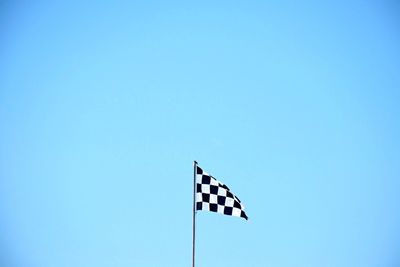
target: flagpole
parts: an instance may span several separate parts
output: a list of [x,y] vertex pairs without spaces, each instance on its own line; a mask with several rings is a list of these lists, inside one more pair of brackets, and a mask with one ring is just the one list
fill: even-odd
[[193,223],[192,234],[193,232],[192,241],[192,267],[195,267],[195,235],[196,213],[196,176],[197,164],[198,164],[195,160],[194,163],[194,171],[193,180],[194,178],[193,185]]

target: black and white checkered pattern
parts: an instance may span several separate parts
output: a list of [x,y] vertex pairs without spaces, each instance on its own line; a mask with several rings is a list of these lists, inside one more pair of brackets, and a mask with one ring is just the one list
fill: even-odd
[[248,218],[244,211],[244,207],[241,202],[236,196],[232,194],[227,186],[220,182],[197,166],[196,175],[196,210],[203,210],[221,213],[227,215],[241,217],[248,220]]

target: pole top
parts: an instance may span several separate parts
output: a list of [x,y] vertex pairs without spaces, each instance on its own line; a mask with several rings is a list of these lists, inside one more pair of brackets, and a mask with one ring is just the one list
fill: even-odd
[[195,160],[194,159],[194,164],[197,165],[199,163]]

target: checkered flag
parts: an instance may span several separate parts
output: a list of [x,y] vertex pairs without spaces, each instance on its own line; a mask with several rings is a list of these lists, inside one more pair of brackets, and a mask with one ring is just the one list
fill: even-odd
[[236,196],[232,194],[227,186],[220,182],[197,166],[196,171],[196,210],[203,210],[221,213],[227,215],[241,217],[248,220],[248,218],[244,211],[244,208],[240,200]]

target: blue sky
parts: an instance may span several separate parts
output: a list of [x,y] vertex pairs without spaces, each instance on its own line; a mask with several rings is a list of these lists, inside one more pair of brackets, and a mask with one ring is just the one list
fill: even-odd
[[10,267],[82,267],[129,266],[182,267],[191,265],[191,248],[193,160],[197,160],[202,168],[229,186],[245,205],[249,220],[203,212],[197,213],[197,266],[350,267],[392,267],[400,265],[400,140],[400,57],[399,4],[394,1],[355,1],[209,1],[195,2],[173,1],[115,1],[109,2],[55,1],[3,1],[0,10],[0,265]]

